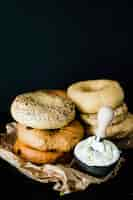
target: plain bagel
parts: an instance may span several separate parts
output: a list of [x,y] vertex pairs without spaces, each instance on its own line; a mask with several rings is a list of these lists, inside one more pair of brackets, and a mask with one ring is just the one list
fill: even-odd
[[83,138],[84,134],[84,130],[82,126],[79,122],[75,120],[68,125],[60,129],[52,130],[46,130],[32,129],[25,126],[19,123],[16,124],[16,127],[15,127],[18,139],[20,141],[24,144],[32,148],[34,148],[41,151],[50,151],[67,152],[69,151]]
[[71,100],[67,97],[66,96],[64,92],[60,90],[40,90],[38,91],[31,92],[23,94],[22,94],[16,97],[11,106],[11,113],[13,118],[18,122],[25,125],[33,128],[42,129],[55,129],[60,128],[66,125],[72,121],[75,117],[75,107]]
[[[111,125],[117,124],[123,121],[127,116],[128,112],[128,108],[126,104],[124,103],[122,104],[114,110],[114,117],[111,123]],[[97,126],[97,114],[80,114],[80,116],[82,120],[83,121],[87,124],[93,126]]]
[[[123,138],[127,136],[128,136],[133,133],[133,114],[129,113],[128,114],[125,120],[118,124],[109,126],[110,127],[107,127],[106,133],[106,137],[108,137],[118,139]],[[92,126],[88,126],[87,128],[86,126],[86,131],[88,135],[95,135],[96,129],[97,127]]]
[[97,113],[102,106],[109,106],[113,108],[115,108],[121,104],[124,98],[124,94],[123,90],[120,85],[117,81],[109,80],[89,80],[87,81],[83,81],[75,83],[70,86],[67,91],[68,97],[76,104],[78,109],[83,113]]

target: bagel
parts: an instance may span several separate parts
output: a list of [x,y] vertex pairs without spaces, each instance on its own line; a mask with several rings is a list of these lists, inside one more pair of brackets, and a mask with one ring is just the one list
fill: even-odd
[[28,161],[38,164],[52,163],[56,162],[59,158],[63,157],[64,153],[60,152],[42,152],[28,147],[23,144],[19,141],[17,140],[13,147],[13,149],[14,153],[15,153],[19,156],[27,161]]
[[[111,123],[111,125],[117,124],[121,122],[126,118],[128,111],[128,109],[125,103],[122,104],[114,110],[114,117]],[[81,119],[87,124],[93,126],[97,126],[97,114],[80,114]]]
[[102,106],[109,106],[113,108],[113,109],[120,105],[122,102],[124,98],[124,94],[123,90],[118,82],[111,80],[89,80],[87,81],[83,81],[76,83],[72,84],[69,88],[68,86],[67,94],[70,99],[76,104],[78,109],[83,113],[97,113]]
[[[108,138],[110,137],[118,139],[123,138],[127,136],[131,133],[133,132],[133,114],[128,113],[128,114],[125,120],[118,124],[107,127],[106,133],[106,137]],[[95,135],[96,129],[98,127],[91,126],[87,126],[86,129],[87,134],[90,135]]]
[[72,121],[75,117],[75,107],[71,100],[67,97],[66,96],[64,92],[60,90],[40,90],[36,91],[23,94],[20,95],[15,98],[11,106],[11,114],[14,119],[18,122],[26,126],[39,129],[55,129],[60,128],[66,125]]
[[32,129],[25,126],[19,123],[16,124],[16,128],[18,140],[28,146],[36,149],[42,151],[51,151],[67,152],[71,150],[83,137],[84,133],[84,130],[81,124],[77,121],[74,121],[69,124],[69,125],[64,127],[60,129],[52,130],[44,130]]

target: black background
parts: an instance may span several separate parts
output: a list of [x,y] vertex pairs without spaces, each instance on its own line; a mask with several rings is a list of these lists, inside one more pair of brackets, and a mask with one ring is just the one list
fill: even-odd
[[[1,65],[0,82],[0,92],[1,111],[8,111],[12,98],[16,95],[24,91],[28,91],[32,89],[41,88],[65,88],[73,82],[80,80],[100,78],[106,78],[117,79],[122,83],[124,87],[128,87],[132,86],[133,74],[133,32],[132,28],[133,24],[133,9],[131,3],[127,1],[118,3],[99,3],[87,1],[41,1],[22,1],[20,0],[15,2],[6,4],[3,14],[1,26],[1,52],[0,67]],[[132,92],[132,87],[128,92],[130,96]]]
[[[75,81],[100,78],[118,79],[125,90],[126,97],[126,101],[129,107],[130,111],[133,111],[133,105],[132,107],[133,97],[132,93],[133,77],[133,8],[130,2],[110,3],[99,3],[87,1],[32,1],[21,1],[12,1],[6,4],[3,10],[3,14],[1,26],[1,35],[0,84],[0,112],[9,112],[9,107],[12,100],[17,94],[37,88],[67,88],[68,85]],[[3,187],[2,195],[8,196],[10,194],[12,198],[26,198],[26,196],[31,199],[48,199],[58,197],[49,190],[46,194],[44,185],[34,184],[17,173],[13,168],[9,168],[5,162],[1,161],[1,166],[0,175]],[[77,195],[68,197],[68,199],[80,197],[81,198],[87,194],[90,199],[90,193],[81,193]],[[119,187],[117,185],[110,194],[115,195],[115,189]],[[97,193],[92,198],[97,198],[101,193]],[[118,194],[121,194],[122,190],[118,190]],[[103,187],[108,191],[108,186]],[[123,185],[123,192],[126,187]],[[4,192],[8,190],[10,192]],[[126,192],[121,195],[126,194]]]

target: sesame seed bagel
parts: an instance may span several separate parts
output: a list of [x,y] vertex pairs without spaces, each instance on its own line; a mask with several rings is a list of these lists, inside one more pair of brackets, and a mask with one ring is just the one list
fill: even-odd
[[84,130],[82,126],[77,120],[73,121],[66,126],[60,129],[52,130],[46,130],[32,129],[25,126],[19,123],[16,123],[16,127],[15,127],[18,140],[22,142],[24,144],[32,148],[42,151],[53,151],[64,152],[68,152],[83,138],[84,134]]
[[109,80],[89,80],[87,81],[83,81],[75,83],[70,86],[67,91],[67,94],[72,101],[76,104],[78,109],[83,113],[97,113],[102,106],[109,106],[113,108],[113,109],[120,105],[123,101],[124,97],[124,93],[123,90],[120,85],[117,81]]
[[[127,117],[128,109],[127,105],[124,103],[123,103],[114,110],[114,117],[111,123],[111,125],[117,124],[121,122]],[[87,124],[93,126],[97,126],[97,114],[80,114],[81,119]]]
[[67,97],[66,96],[65,92],[64,92],[60,90],[39,90],[37,91],[31,92],[23,94],[20,95],[15,98],[11,106],[11,114],[14,119],[18,122],[26,126],[39,129],[55,129],[60,128],[66,125],[70,122],[75,118],[75,107],[71,100]]

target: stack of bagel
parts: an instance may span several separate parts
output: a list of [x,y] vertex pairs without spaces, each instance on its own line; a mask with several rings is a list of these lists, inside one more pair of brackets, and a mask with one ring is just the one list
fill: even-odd
[[133,116],[129,111],[128,113],[128,108],[125,102],[124,101],[124,92],[121,86],[120,85],[117,81],[109,80],[87,80],[89,81],[84,81],[78,82],[73,84],[68,88],[67,93],[70,99],[75,103],[77,107],[80,112],[80,116],[82,120],[85,124],[86,129],[86,133],[89,135],[95,135],[98,124],[97,121],[97,114],[100,108],[104,106],[108,106],[111,107],[114,111],[114,117],[111,124],[110,125],[107,129],[106,136],[107,138],[118,139],[126,137],[133,133]]
[[40,90],[18,95],[13,101],[11,107],[11,114],[13,118],[16,122],[14,124],[16,132],[17,138],[15,143],[13,147],[13,151],[18,155],[24,159],[32,162],[37,164],[52,163],[58,162],[62,159],[69,157],[69,153],[79,141],[83,138],[84,132],[82,125],[75,119],[75,106],[73,102],[67,97],[65,92],[61,90]]

